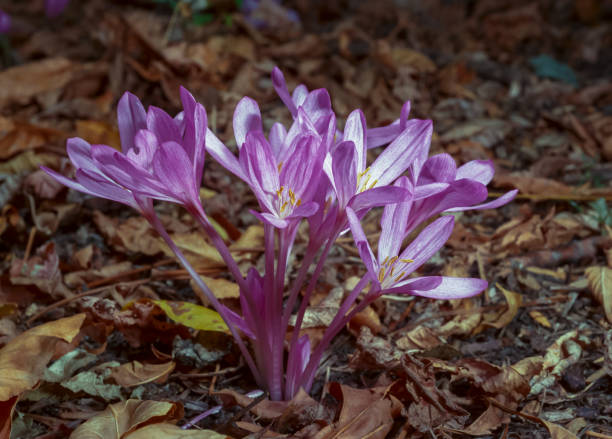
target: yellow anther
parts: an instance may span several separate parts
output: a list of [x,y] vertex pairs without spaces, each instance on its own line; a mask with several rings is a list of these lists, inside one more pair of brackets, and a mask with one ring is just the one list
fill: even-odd
[[365,181],[364,181],[362,186],[365,188],[367,187],[368,182],[371,177],[369,174],[368,174],[365,179]]
[[301,199],[298,199],[296,205],[296,206],[300,206],[302,202]]
[[371,167],[367,167],[367,168],[363,170],[365,171],[360,172],[358,175],[359,178],[364,176],[365,174],[369,172],[370,168]]
[[280,174],[283,164],[282,160],[277,166],[278,171]]
[[379,179],[375,179],[368,188],[369,189],[371,189],[377,184],[378,180]]
[[388,262],[388,265],[392,265],[398,260],[398,256],[396,256],[392,257]]
[[416,262],[412,259],[400,259],[401,262],[406,263],[411,263]]
[[283,186],[280,186],[280,189],[276,191],[277,196],[279,199],[283,196],[282,195],[284,188]]
[[389,274],[390,277],[393,277],[393,273],[394,273],[395,266],[392,266],[390,271]]
[[403,272],[399,273],[397,277],[393,280],[396,282],[399,282],[403,277],[404,276],[406,275],[406,272]]
[[382,261],[382,265],[387,265],[387,262],[389,258],[389,256],[386,256],[383,262]]
[[284,213],[283,212],[288,204],[288,202],[284,202],[281,207],[280,209],[280,213]]
[[383,267],[381,267],[378,274],[378,281],[382,283],[384,279],[385,275],[385,268]]

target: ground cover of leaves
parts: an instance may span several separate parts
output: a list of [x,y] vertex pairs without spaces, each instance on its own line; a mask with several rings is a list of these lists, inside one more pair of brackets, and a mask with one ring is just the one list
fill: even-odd
[[[174,12],[163,1],[72,2],[60,19],[45,20],[42,1],[2,3],[14,19],[10,43],[2,47],[0,90],[0,438],[199,438],[284,437],[319,438],[492,437],[612,438],[612,78],[612,6],[603,0],[363,2],[298,0],[282,4],[298,13],[300,23],[283,20],[283,8],[268,16],[267,28],[256,27],[228,2],[212,2],[212,22],[196,25],[186,1]],[[449,152],[458,161],[493,159],[497,168],[492,190],[521,189],[517,200],[501,209],[461,214],[447,247],[422,269],[422,273],[484,277],[491,287],[478,298],[454,302],[417,299],[402,302],[381,300],[356,317],[327,352],[311,395],[299,394],[290,404],[246,395],[256,389],[231,340],[225,333],[187,328],[216,329],[185,317],[187,303],[200,304],[187,276],[145,221],[122,206],[64,189],[37,169],[42,164],[69,174],[64,145],[67,137],[80,136],[92,143],[119,145],[114,106],[125,89],[171,112],[179,110],[178,87],[183,84],[207,107],[211,127],[231,146],[233,105],[245,94],[261,102],[265,125],[291,118],[272,90],[269,72],[278,64],[292,87],[300,83],[329,89],[335,110],[342,119],[354,108],[363,108],[370,124],[383,125],[398,117],[402,102],[411,99],[413,116],[434,120],[432,153]],[[207,158],[202,195],[208,213],[219,224],[240,264],[261,266],[262,232],[248,210],[256,205],[246,188]],[[236,303],[237,292],[220,259],[193,222],[176,206],[162,205],[159,212],[175,240],[225,303]],[[349,235],[339,238],[308,315],[308,331],[315,338],[363,267]],[[188,431],[178,428],[205,410],[222,406]],[[367,233],[376,233],[377,213],[365,224]]]

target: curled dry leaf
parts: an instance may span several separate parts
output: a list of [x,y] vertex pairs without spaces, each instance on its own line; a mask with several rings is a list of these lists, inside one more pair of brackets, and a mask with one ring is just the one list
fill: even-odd
[[499,284],[495,286],[503,293],[507,303],[507,309],[498,315],[494,314],[494,315],[485,314],[483,317],[483,321],[479,327],[475,331],[475,333],[479,333],[487,327],[491,327],[500,329],[508,325],[515,317],[522,304],[522,295],[520,294],[506,289]]
[[115,381],[118,384],[125,387],[130,387],[145,384],[154,381],[157,383],[161,383],[165,382],[168,376],[174,369],[176,364],[172,361],[160,364],[143,364],[138,361],[134,361],[122,365],[114,369],[110,375]]
[[27,260],[15,259],[11,267],[10,274],[11,283],[21,285],[36,285],[40,290],[49,294],[54,297],[59,297],[63,298],[73,296],[72,292],[66,287],[62,281],[62,276],[59,270],[59,259],[53,242],[50,241],[38,248],[35,255]]
[[341,409],[337,422],[322,429],[314,438],[319,439],[340,439],[359,438],[384,439],[392,427],[395,419],[400,415],[403,405],[397,398],[390,394],[388,387],[379,387],[368,389],[356,389],[337,383],[331,383],[329,387],[329,393],[341,403]]
[[0,401],[6,401],[10,398],[17,395],[26,390],[33,388],[42,376],[47,364],[54,354],[57,345],[62,341],[71,342],[78,333],[85,318],[85,313],[61,319],[38,326],[27,331],[15,338],[0,350]]
[[590,267],[585,270],[585,274],[587,278],[589,286],[591,289],[597,301],[603,305],[606,317],[608,322],[612,323],[612,268],[600,266],[593,267]]

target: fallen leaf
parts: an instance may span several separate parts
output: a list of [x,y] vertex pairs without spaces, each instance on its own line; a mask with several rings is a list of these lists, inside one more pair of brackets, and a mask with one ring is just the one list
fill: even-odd
[[47,143],[58,138],[62,134],[56,130],[8,119],[0,116],[0,159],[4,160],[21,152],[45,145]]
[[74,66],[72,62],[65,58],[58,57],[56,58],[47,58],[40,61],[36,61],[6,69],[0,73],[0,82],[2,86],[0,90],[0,107],[4,107],[10,103],[15,103],[26,104],[30,100],[44,93],[55,90],[61,89],[69,83],[73,76]]
[[229,330],[218,313],[211,309],[198,305],[187,302],[177,302],[161,300],[153,300],[152,302],[161,308],[171,320],[193,329],[207,331],[229,332]]
[[195,429],[191,430],[184,430],[174,424],[162,423],[158,424],[148,425],[129,434],[125,438],[134,439],[232,439],[231,437],[211,430],[199,430]]
[[383,439],[392,428],[394,421],[401,413],[403,406],[399,400],[389,393],[389,387],[379,387],[368,389],[356,389],[334,382],[329,385],[329,392],[341,405],[340,413],[337,421],[327,426],[314,436],[315,439],[341,439],[358,438]]
[[134,432],[148,424],[177,421],[183,417],[183,407],[178,403],[158,401],[143,401],[131,399],[110,405],[102,412],[82,424],[70,435],[70,439],[120,439],[128,437]]
[[550,328],[552,327],[552,325],[545,316],[541,312],[536,310],[533,310],[529,312],[530,317],[543,327]]
[[62,341],[71,342],[78,333],[85,318],[85,314],[79,314],[47,323],[31,329],[16,337],[0,350],[0,401],[5,401],[14,396],[18,395],[25,390],[32,389],[43,375],[47,364],[54,354],[57,345]]
[[55,245],[53,241],[49,241],[37,249],[36,254],[27,260],[17,259],[14,260],[10,270],[10,277],[11,283],[18,285],[35,285],[42,291],[47,293],[53,297],[60,297],[64,298],[73,296],[73,293],[66,287],[62,281],[62,275],[59,269],[59,259],[55,249]]
[[104,326],[109,334],[113,327],[120,331],[131,346],[138,347],[146,343],[158,341],[165,344],[171,344],[175,337],[190,338],[188,328],[165,320],[166,314],[162,309],[147,299],[142,299],[125,305],[125,309],[121,310],[116,301],[94,297],[85,297],[80,300],[81,309],[86,312],[94,324]]
[[[206,276],[200,276],[204,282],[210,289],[216,298],[221,299],[236,299],[240,297],[240,292],[238,284],[234,282],[221,278],[213,278]],[[199,288],[195,282],[192,280],[189,282],[194,290],[199,290]],[[203,292],[198,296],[205,298]]]
[[507,309],[497,316],[493,316],[491,321],[486,321],[489,319],[488,315],[484,315],[484,323],[474,332],[479,332],[478,329],[486,327],[492,327],[500,329],[508,325],[514,318],[517,314],[522,304],[522,295],[518,293],[508,290],[503,287],[499,283],[495,286],[503,293],[508,305]]
[[114,379],[117,384],[126,387],[130,387],[145,384],[154,381],[161,384],[165,382],[169,374],[173,371],[176,364],[172,361],[160,364],[143,364],[138,361],[134,361],[122,365],[112,370],[110,377]]
[[590,267],[585,270],[585,274],[592,292],[597,301],[603,305],[606,317],[607,317],[608,321],[612,323],[612,268],[600,266],[596,266],[594,267]]
[[[171,238],[180,249],[184,251],[186,257],[196,270],[224,266],[225,264],[221,256],[215,247],[208,242],[203,234],[199,232],[181,233],[172,234]],[[174,253],[166,246],[162,249],[166,255],[170,257],[174,257]]]

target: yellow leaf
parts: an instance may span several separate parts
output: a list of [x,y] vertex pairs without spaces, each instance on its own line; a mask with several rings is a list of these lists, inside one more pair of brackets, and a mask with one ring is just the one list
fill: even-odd
[[551,324],[545,316],[540,312],[536,310],[533,310],[529,312],[530,317],[534,320],[539,324],[547,328],[551,328],[552,326]]
[[595,298],[603,305],[606,316],[609,322],[612,322],[612,268],[600,266],[586,268],[585,272],[586,278]]
[[151,301],[161,308],[171,320],[193,329],[207,331],[228,332],[229,330],[217,312],[205,307],[187,302],[170,301],[160,300]]
[[[206,276],[201,276],[202,279],[209,287],[215,296],[219,299],[235,299],[239,298],[240,294],[239,287],[236,283],[222,278],[213,278]],[[191,285],[193,289],[199,289],[196,283],[191,279]],[[202,293],[201,297],[205,297]]]
[[61,340],[69,342],[77,335],[85,318],[85,314],[79,314],[41,325],[24,332],[12,340],[0,350],[0,401],[4,401],[26,390],[32,389],[41,378],[48,363],[55,352],[56,346]]

